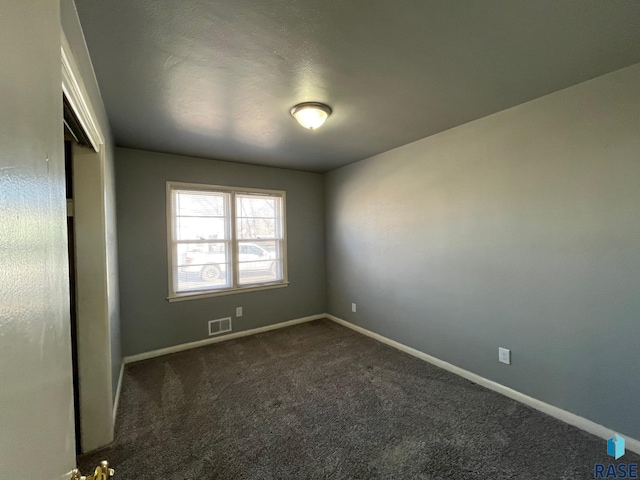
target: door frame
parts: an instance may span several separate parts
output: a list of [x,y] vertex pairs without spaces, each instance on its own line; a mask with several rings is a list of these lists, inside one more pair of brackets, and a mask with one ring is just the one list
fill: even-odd
[[109,309],[109,267],[107,259],[107,228],[105,202],[106,194],[105,171],[105,138],[95,111],[88,94],[68,40],[62,30],[61,35],[62,91],[68,101],[92,146],[73,148],[74,176],[74,212],[76,259],[77,339],[79,382],[79,403],[81,439],[81,452],[87,452],[113,442],[114,420],[111,362],[111,347]]

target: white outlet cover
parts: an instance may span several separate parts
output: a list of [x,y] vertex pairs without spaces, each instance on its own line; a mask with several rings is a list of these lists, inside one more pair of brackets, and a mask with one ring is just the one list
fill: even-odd
[[356,313],[356,303],[352,303],[352,312],[355,313]]
[[242,317],[243,313],[243,307],[236,307],[236,317]]
[[511,364],[511,354],[510,350],[505,348],[499,347],[499,362],[502,363],[509,365]]

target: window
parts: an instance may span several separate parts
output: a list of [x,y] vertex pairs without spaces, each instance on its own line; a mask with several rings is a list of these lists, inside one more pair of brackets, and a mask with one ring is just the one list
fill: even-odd
[[169,273],[169,299],[174,301],[199,296],[208,296],[242,292],[254,289],[273,288],[287,285],[285,222],[285,192],[167,182]]

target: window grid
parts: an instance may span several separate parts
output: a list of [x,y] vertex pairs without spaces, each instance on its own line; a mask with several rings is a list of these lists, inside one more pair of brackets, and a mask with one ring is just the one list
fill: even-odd
[[[285,220],[286,216],[285,191],[246,189],[167,182],[167,193],[169,257],[169,299],[232,293],[254,289],[287,285]],[[184,218],[207,219],[224,219],[224,238],[182,238],[196,235],[188,229],[177,231],[184,226],[180,221]],[[224,198],[223,206],[225,215],[207,215],[206,206],[198,206],[187,213],[181,204],[181,195],[194,197],[201,195],[220,196]],[[223,245],[224,254],[212,252],[212,245]],[[251,235],[247,235],[239,230],[239,226],[250,231]],[[239,245],[248,245],[241,254]],[[264,210],[269,208],[273,210],[266,215]],[[247,213],[247,204],[251,210],[259,210]]]

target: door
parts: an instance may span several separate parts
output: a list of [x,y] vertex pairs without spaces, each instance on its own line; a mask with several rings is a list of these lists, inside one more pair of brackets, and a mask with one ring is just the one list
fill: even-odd
[[64,154],[62,122],[60,0],[3,1],[0,43],[0,95],[2,106],[0,114],[0,478],[64,479],[75,466],[75,443],[70,328]]

